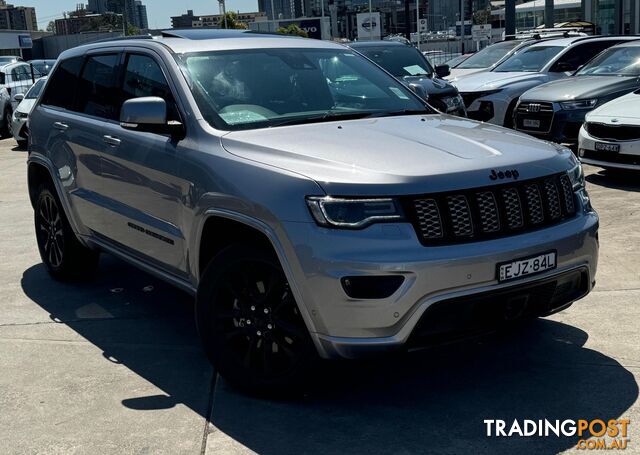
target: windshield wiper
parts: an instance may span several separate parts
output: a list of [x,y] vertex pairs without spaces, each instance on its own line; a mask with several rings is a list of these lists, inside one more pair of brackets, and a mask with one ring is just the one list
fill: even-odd
[[435,113],[427,109],[403,109],[405,110],[391,111],[361,112],[344,112],[340,113],[330,112],[320,115],[309,117],[290,119],[279,122],[272,123],[269,127],[274,127],[296,125],[326,122],[337,120],[350,120],[368,118],[389,117],[407,115],[432,114]]

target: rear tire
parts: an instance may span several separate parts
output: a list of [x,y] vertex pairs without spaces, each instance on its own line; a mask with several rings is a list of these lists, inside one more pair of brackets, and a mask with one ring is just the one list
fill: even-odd
[[41,258],[50,275],[57,280],[64,281],[86,279],[92,276],[97,269],[99,257],[99,253],[89,249],[79,242],[69,223],[51,182],[45,182],[38,189],[34,215],[37,243]]
[[301,391],[316,360],[316,352],[279,261],[274,253],[262,247],[236,244],[226,248],[211,261],[204,272],[198,292],[196,306],[196,322],[205,352],[220,375],[232,384],[248,392],[260,395],[291,395]]

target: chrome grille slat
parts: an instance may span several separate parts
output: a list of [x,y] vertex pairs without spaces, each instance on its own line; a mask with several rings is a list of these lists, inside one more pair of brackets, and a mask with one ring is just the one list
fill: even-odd
[[417,235],[424,245],[441,245],[504,237],[555,224],[576,214],[577,210],[575,196],[570,179],[565,173],[553,176],[468,190],[406,198]]

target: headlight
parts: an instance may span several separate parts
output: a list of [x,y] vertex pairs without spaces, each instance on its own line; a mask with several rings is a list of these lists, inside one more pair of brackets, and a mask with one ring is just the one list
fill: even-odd
[[403,219],[402,212],[397,201],[390,198],[353,199],[324,197],[307,197],[307,203],[311,213],[316,222],[321,226],[351,229],[356,229],[363,228],[375,222],[398,220]]
[[581,165],[578,161],[574,167],[567,171],[567,173],[572,184],[574,192],[575,191],[585,188],[585,180],[583,170]]
[[594,107],[597,103],[598,99],[591,99],[587,100],[580,100],[561,102],[560,103],[561,108],[565,110],[589,109]]

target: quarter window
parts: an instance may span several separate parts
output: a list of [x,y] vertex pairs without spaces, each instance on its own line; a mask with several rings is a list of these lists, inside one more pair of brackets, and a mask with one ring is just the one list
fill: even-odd
[[118,100],[117,78],[116,80],[119,54],[107,54],[103,55],[95,55],[87,57],[80,81],[77,97],[78,97],[77,110],[82,113],[110,120],[117,120],[118,114],[117,98]]
[[42,105],[51,106],[62,108],[68,110],[73,110],[74,100],[74,93],[79,84],[79,75],[84,59],[83,57],[74,57],[60,63],[55,72],[51,76],[45,92],[42,98]]

